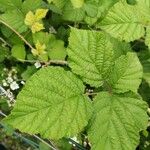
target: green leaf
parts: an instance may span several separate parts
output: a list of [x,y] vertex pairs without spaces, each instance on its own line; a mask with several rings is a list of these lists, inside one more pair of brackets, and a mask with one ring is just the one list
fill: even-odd
[[50,147],[47,146],[47,145],[42,142],[40,142],[39,145],[39,150],[51,150]]
[[37,70],[35,66],[27,66],[26,70],[21,74],[21,76],[23,79],[23,80],[27,81]]
[[82,21],[83,20],[85,16],[85,12],[83,8],[73,8],[72,4],[70,3],[72,2],[69,2],[64,6],[63,11],[63,16],[62,16],[64,20],[72,21],[77,22]]
[[74,8],[81,8],[84,4],[84,0],[71,0],[71,2]]
[[24,23],[24,18],[23,14],[21,14],[19,10],[12,10],[14,11],[10,11],[5,13],[1,15],[0,16],[0,20],[4,21],[6,23],[11,27],[16,30],[20,33],[27,31],[27,27]]
[[123,55],[116,60],[114,66],[113,68],[112,66],[112,72],[111,72],[109,81],[111,85],[111,86],[115,92],[120,93],[126,92],[131,90],[132,91],[137,93],[137,90],[141,82],[142,77],[143,75],[143,71],[142,66],[139,61],[137,55],[134,53],[127,53],[127,55]]
[[142,64],[143,68],[143,73],[144,71],[143,77],[150,86],[150,50],[148,49],[144,49],[146,50],[141,50],[139,54],[139,58]]
[[52,43],[54,43],[56,39],[54,35],[46,32],[38,32],[34,34],[32,34],[34,44],[35,44],[39,42],[41,42],[39,43],[43,45],[44,43],[46,45],[46,49],[50,49],[52,47]]
[[60,40],[54,40],[56,41],[52,44],[52,48],[48,51],[50,52],[48,52],[50,59],[55,60],[65,60],[66,54],[67,56],[66,49],[64,46],[64,42]]
[[8,11],[16,9],[21,8],[22,2],[22,0],[0,0],[0,10],[3,11],[10,10]]
[[35,11],[37,9],[42,7],[42,0],[26,0],[23,2],[22,9],[24,13],[28,13],[30,11]]
[[146,31],[145,43],[150,49],[150,27],[148,27],[147,26]]
[[147,105],[143,100],[133,97],[125,95],[112,95],[106,92],[101,92],[95,97],[94,102],[94,109],[93,118],[91,121],[91,125],[89,131],[89,139],[91,143],[92,147],[92,150],[135,150],[137,145],[138,145],[140,137],[139,134],[140,131],[146,129],[148,121],[147,110]]
[[88,124],[88,120],[90,119],[92,110],[91,105],[90,99],[83,93],[85,88],[81,80],[77,78],[74,74],[69,71],[65,71],[63,68],[57,67],[47,67],[40,70],[29,79],[26,84],[22,91],[18,95],[16,104],[12,112],[4,121],[9,124],[23,132],[31,134],[40,133],[44,138],[58,139],[64,137],[64,136],[69,137],[74,135],[81,131]]
[[97,15],[98,11],[98,6],[96,5],[99,5],[95,2],[89,1],[84,4],[84,8],[88,16],[93,17],[95,17]]
[[15,59],[25,60],[26,54],[25,48],[24,45],[21,44],[13,46],[11,52],[13,57],[17,58]]
[[55,6],[59,8],[61,11],[62,9],[65,5],[66,4],[71,0],[48,0],[49,3],[53,2]]
[[[150,82],[149,82],[149,84],[144,79],[143,82],[141,84],[138,91],[140,95],[141,95],[144,101],[146,101],[148,104],[150,104],[150,92],[149,92],[150,91]],[[150,77],[150,74],[149,74],[149,77]],[[150,81],[150,80],[149,81]]]
[[107,35],[102,32],[98,32],[86,30],[80,30],[73,28],[72,27],[69,42],[68,54],[69,58],[69,65],[72,69],[72,71],[81,76],[84,81],[85,82],[93,86],[94,86],[98,87],[102,85],[104,79],[106,79],[109,73],[111,65],[112,65],[113,57],[113,47],[110,41],[107,36]]
[[145,34],[144,27],[145,26],[144,23],[142,25],[141,19],[139,15],[139,13],[137,9],[133,6],[126,3],[124,3],[120,1],[121,2],[116,3],[108,13],[105,18],[104,18],[102,22],[100,22],[97,26],[108,33],[112,36],[121,40],[129,41],[133,41],[133,40],[141,38]]
[[149,23],[150,13],[150,1],[148,0],[136,0],[137,4],[138,5],[135,5],[136,10],[137,8],[137,14],[139,17],[141,21],[140,21],[143,25],[148,26],[148,25],[150,22]]
[[114,51],[114,53],[115,57],[114,55],[115,59],[116,59],[120,57],[121,55],[125,55],[129,52],[132,52],[132,49],[129,43],[123,42],[118,40],[114,38],[111,38],[111,41],[113,44],[114,49],[113,47]]
[[143,77],[146,81],[146,83],[147,81],[150,86],[150,60],[143,60],[142,63],[144,72]]

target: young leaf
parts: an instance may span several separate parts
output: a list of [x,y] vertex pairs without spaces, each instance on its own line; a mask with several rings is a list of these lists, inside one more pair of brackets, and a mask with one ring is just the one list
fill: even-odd
[[20,44],[22,45],[17,45],[13,46],[11,52],[13,57],[17,58],[15,59],[20,59],[25,60],[26,54],[26,53],[24,45]]
[[71,0],[71,2],[74,8],[81,8],[84,4],[84,0]]
[[103,32],[99,32],[84,30],[80,30],[73,28],[72,27],[69,42],[69,46],[68,50],[69,60],[69,65],[76,74],[80,75],[85,82],[93,86],[97,87],[102,85],[103,81],[103,79],[107,78],[113,59],[113,47],[107,36]]
[[92,111],[90,99],[83,93],[85,88],[81,80],[72,73],[70,71],[66,71],[62,68],[58,67],[48,67],[40,70],[31,77],[27,82],[25,86],[22,91],[18,95],[16,104],[13,111],[4,121],[9,124],[23,132],[31,134],[40,133],[44,138],[58,139],[64,137],[64,136],[69,137],[74,135],[81,131],[87,124],[91,116],[91,111]]
[[89,139],[91,142],[92,146],[92,150],[135,150],[140,138],[139,133],[142,130],[146,129],[148,120],[147,111],[147,107],[146,103],[142,100],[137,98],[126,95],[112,95],[106,92],[101,92],[95,97],[94,102],[94,114],[93,118],[91,122],[91,126],[88,132],[89,132]]
[[138,59],[137,55],[133,53],[127,53],[127,55],[123,55],[116,60],[115,63],[114,67],[112,68],[112,72],[111,72],[109,81],[114,91],[118,93],[123,92],[132,91],[136,93],[137,93],[137,90],[141,82],[142,77],[143,73],[142,65],[141,65],[139,60]]
[[38,32],[34,34],[32,34],[34,44],[35,44],[39,41],[41,44],[45,44],[47,46],[45,47],[50,47],[48,46],[52,44],[50,43],[53,43],[56,39],[54,35],[46,32]]
[[31,29],[33,33],[37,32],[41,30],[45,29],[43,23],[42,25],[42,20],[46,15],[48,11],[47,9],[37,9],[35,13],[35,14],[31,11],[30,11],[26,14],[25,21],[24,21],[26,25],[28,25]]
[[110,34],[112,36],[121,40],[130,41],[134,41],[132,40],[138,39],[143,36],[144,36],[145,31],[144,30],[144,22],[142,25],[141,19],[139,16],[138,10],[133,6],[126,3],[124,3],[120,1],[121,2],[116,3],[108,13],[102,22],[99,23],[98,26],[99,27],[103,30]]

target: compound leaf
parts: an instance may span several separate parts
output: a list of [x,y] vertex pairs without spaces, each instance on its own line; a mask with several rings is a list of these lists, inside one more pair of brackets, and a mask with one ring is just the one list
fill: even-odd
[[5,120],[5,122],[22,131],[31,134],[40,133],[43,137],[48,138],[57,139],[61,138],[65,136],[69,137],[74,135],[81,131],[87,124],[89,119],[91,115],[91,104],[90,100],[84,93],[84,86],[81,80],[77,78],[74,74],[69,71],[65,71],[63,68],[57,67],[48,67],[40,70],[31,77],[27,82],[25,86],[18,96],[16,104],[12,112]]
[[112,95],[106,92],[102,92],[98,94],[94,100],[94,114],[89,131],[89,138],[91,142],[92,146],[92,150],[135,150],[140,138],[139,133],[142,130],[146,129],[148,120],[147,111],[147,104],[142,100],[138,98],[132,96],[126,95]]

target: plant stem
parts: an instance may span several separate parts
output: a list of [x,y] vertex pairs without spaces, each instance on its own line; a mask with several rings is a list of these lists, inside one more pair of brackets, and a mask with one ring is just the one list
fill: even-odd
[[0,38],[0,39],[4,44],[9,46],[10,48],[11,46],[11,45],[1,37]]
[[31,63],[36,63],[37,61],[41,63],[43,63],[47,66],[51,64],[64,65],[68,65],[68,62],[67,61],[59,60],[51,60],[47,62],[45,62],[37,60],[29,60],[17,59],[20,61]]
[[32,49],[34,49],[30,43],[18,32],[8,24],[4,21],[2,20],[0,20],[0,23],[4,24],[6,26],[10,29],[17,35],[19,36],[17,37],[20,37],[22,41],[24,41],[26,44],[27,45]]
[[[15,33],[17,33],[15,34],[19,36],[17,37],[20,37],[22,41],[24,41],[26,45],[27,45],[31,48],[29,49],[34,49],[30,43],[18,32],[8,24],[4,21],[2,20],[0,20],[0,23],[4,24],[6,26],[10,29]],[[67,61],[57,60],[51,60],[48,62],[42,62],[45,63],[47,65],[53,64],[62,65],[68,65]],[[26,60],[18,59],[21,61],[29,62],[30,61]]]

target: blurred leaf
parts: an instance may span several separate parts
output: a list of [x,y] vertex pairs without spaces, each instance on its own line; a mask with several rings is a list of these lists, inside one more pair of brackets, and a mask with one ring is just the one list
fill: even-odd
[[21,75],[22,78],[24,78],[22,79],[26,81],[27,80],[38,70],[34,67],[36,66],[27,66],[27,68]]
[[47,145],[42,142],[40,142],[39,145],[39,150],[51,150]]
[[30,11],[35,11],[37,9],[42,7],[42,2],[43,4],[42,0],[26,0],[23,2],[22,9],[24,13],[28,13]]
[[11,52],[13,57],[14,57],[19,60],[19,59],[24,60],[25,60],[26,54],[26,53],[24,45],[18,44],[20,45],[17,45],[13,46]]
[[17,8],[20,8],[22,4],[22,0],[0,0],[0,10],[3,11],[9,10],[13,10]]
[[8,48],[0,46],[0,63],[4,61],[5,58],[9,55],[9,51]]
[[48,53],[50,58],[50,59],[55,60],[65,60],[66,54],[67,56],[66,48],[64,46],[64,42],[60,40],[56,40],[53,44],[52,48],[50,49]]
[[13,135],[14,131],[14,130],[11,126],[7,124],[3,124],[5,132],[6,132],[6,135],[11,136]]
[[11,27],[16,30],[20,33],[27,31],[27,27],[24,23],[24,16],[21,12],[20,14],[20,11],[16,9],[17,10],[9,11],[1,15],[0,16],[0,20],[4,21],[6,23]]

